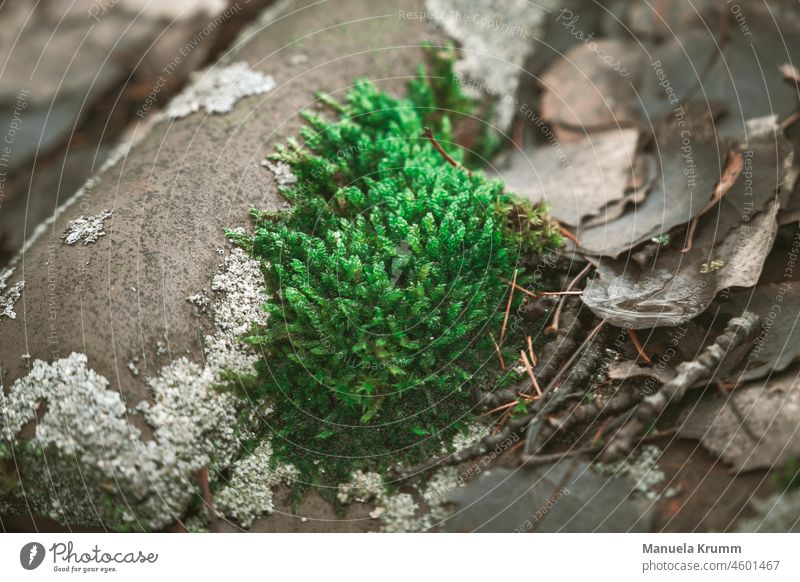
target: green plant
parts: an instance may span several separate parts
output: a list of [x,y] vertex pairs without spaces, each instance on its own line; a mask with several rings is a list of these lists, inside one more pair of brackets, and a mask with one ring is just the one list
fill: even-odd
[[[366,80],[357,81],[342,104],[325,95],[320,98],[339,118],[332,121],[319,114],[307,112],[302,144],[292,140],[272,157],[290,166],[297,183],[282,190],[293,206],[278,214],[253,211],[254,235],[229,235],[262,262],[270,300],[265,304],[271,322],[245,338],[262,354],[255,377],[236,384],[241,397],[255,401],[271,397],[275,412],[267,420],[273,433],[275,457],[294,463],[308,481],[333,485],[346,479],[354,468],[381,469],[396,461],[413,461],[438,452],[471,415],[470,388],[477,384],[488,388],[511,379],[499,374],[490,332],[500,333],[509,289],[500,279],[512,276],[521,256],[560,246],[561,238],[540,209],[505,192],[503,184],[462,168],[462,151],[452,142],[452,118],[473,108],[450,78],[452,70],[439,64],[433,82],[423,75],[410,82],[408,98],[391,97]],[[429,126],[456,165],[447,160],[422,133]]]

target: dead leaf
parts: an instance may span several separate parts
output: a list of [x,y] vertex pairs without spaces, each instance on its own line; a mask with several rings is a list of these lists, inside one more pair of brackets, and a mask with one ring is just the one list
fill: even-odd
[[719,182],[717,184],[711,199],[696,217],[692,219],[689,230],[687,243],[682,252],[687,253],[691,248],[699,217],[715,206],[731,188],[739,177],[744,167],[744,158],[740,152],[733,150],[729,150],[725,168]]
[[631,207],[642,203],[653,187],[658,176],[658,170],[655,158],[649,153],[639,153],[636,158],[630,182],[622,199],[611,202],[597,215],[586,219],[582,226],[588,228],[599,225],[605,224],[618,218]]
[[[784,190],[792,184],[790,160],[794,157],[791,145],[779,134],[762,133],[748,143],[738,145],[733,149],[742,154],[743,166],[733,185],[713,208],[700,217],[691,250],[683,253],[669,247],[658,248],[654,257],[643,264],[627,260],[600,260],[595,278],[589,282],[581,299],[594,313],[615,325],[637,329],[660,326],[678,326],[695,317],[707,309],[720,290],[735,287],[752,287],[757,284],[775,240],[778,228],[777,215]],[[581,244],[586,236],[581,234]]]
[[534,202],[545,200],[549,203],[551,217],[569,225],[578,225],[587,217],[597,215],[608,205],[622,200],[632,176],[639,131],[628,129],[593,135],[575,144],[556,145],[523,151],[516,150],[510,154],[508,165],[499,171],[498,177],[506,181],[509,189]]
[[781,467],[791,458],[800,456],[800,385],[796,372],[790,372],[768,382],[735,388],[729,395],[747,426],[747,431],[742,427],[742,423],[734,410],[721,395],[704,398],[688,410],[679,430],[681,436],[700,440],[706,449],[718,455],[738,472],[759,469],[776,469]]
[[[541,79],[544,90],[541,102],[541,117],[553,125],[570,126],[576,129],[599,126],[616,127],[639,123],[641,116],[636,101],[635,87],[618,71],[614,70],[599,59],[598,54],[612,55],[615,61],[621,63],[619,67],[629,73],[641,69],[646,61],[646,55],[631,42],[623,40],[602,39],[595,43],[596,50],[591,50],[587,44],[582,43],[573,48],[546,70]],[[563,134],[558,134],[559,141],[566,141]]]
[[[771,249],[777,232],[777,198],[750,222],[730,234],[718,245],[714,247],[714,240],[705,240],[687,253],[671,250],[661,253],[652,266],[641,267],[632,262],[616,261],[603,261],[598,265],[595,278],[589,283],[581,296],[583,302],[598,316],[617,326],[638,329],[662,326],[672,327],[682,325],[705,311],[721,289],[736,286],[752,287],[757,283],[765,260]],[[714,231],[706,228],[700,238],[706,239],[706,233],[713,237]]]
[[[758,43],[751,34],[722,34],[717,23],[726,21],[713,16],[714,29],[692,14],[688,15],[704,24],[700,27],[683,25],[659,39],[658,26],[651,26],[639,15],[631,25],[646,31],[630,40],[630,29],[618,39],[604,39],[578,45],[550,67],[543,75],[542,117],[554,126],[558,139],[579,139],[581,130],[599,127],[635,126],[643,129],[680,103],[696,99],[706,102],[719,101],[730,113],[716,126],[719,136],[737,139],[747,136],[745,124],[747,119],[775,114],[782,120],[794,111],[797,99],[797,89],[785,83],[780,68],[786,62],[800,62],[800,22],[790,7],[772,12],[771,7],[748,5],[748,28],[759,20]],[[728,9],[720,13],[731,27],[742,24],[729,21],[731,15]],[[792,26],[775,19],[775,14],[783,14]],[[638,8],[640,13],[652,13],[651,6]],[[675,5],[671,11],[687,11],[686,7]],[[659,16],[651,22],[665,23]],[[676,23],[684,17],[677,14]],[[628,75],[619,74],[622,67]]]
[[588,254],[615,257],[652,238],[665,234],[675,227],[686,223],[699,213],[710,199],[721,174],[722,160],[727,154],[727,146],[715,137],[712,119],[704,106],[694,106],[685,108],[685,115],[680,115],[662,123],[657,130],[655,153],[661,174],[643,202],[611,222],[578,230],[581,250]]
[[456,489],[451,495],[451,501],[456,504],[456,510],[445,523],[446,532],[460,532],[601,532],[648,531],[649,518],[644,512],[643,505],[630,499],[632,484],[623,477],[602,477],[596,474],[585,461],[563,460],[547,467],[510,469],[496,468],[484,472],[464,487]]
[[792,280],[779,283],[762,284],[752,289],[744,289],[731,292],[729,297],[717,306],[721,313],[728,315],[739,314],[744,308],[760,316],[759,331],[748,344],[728,355],[720,366],[720,376],[737,381],[751,381],[785,370],[800,358],[800,289]]

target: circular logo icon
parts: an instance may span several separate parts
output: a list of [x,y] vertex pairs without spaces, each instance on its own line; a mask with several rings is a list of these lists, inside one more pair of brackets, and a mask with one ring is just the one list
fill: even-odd
[[43,545],[37,542],[30,542],[23,546],[20,552],[20,562],[23,568],[27,570],[33,570],[40,566],[45,557],[45,549]]

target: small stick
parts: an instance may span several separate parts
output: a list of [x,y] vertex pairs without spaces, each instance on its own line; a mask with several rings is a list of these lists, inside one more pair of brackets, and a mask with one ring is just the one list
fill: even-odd
[[[543,415],[549,412],[562,400],[567,397],[566,393],[553,394],[559,387],[562,377],[573,365],[576,360],[591,343],[606,324],[606,320],[604,318],[595,328],[594,327],[583,341],[556,373],[543,392],[543,396],[539,398],[539,403],[543,403],[539,411]],[[525,454],[528,455],[533,452],[542,427],[541,418],[534,416],[526,428],[525,443]],[[549,399],[546,402],[545,397]]]
[[629,329],[628,334],[641,359],[648,364],[652,364],[652,360],[644,350],[644,348],[639,339],[636,333],[633,329]]
[[781,123],[780,127],[783,131],[794,124],[800,117],[800,112],[794,112]]
[[[530,467],[539,465],[554,463],[564,459],[588,454],[593,455],[602,451],[602,445],[593,445],[580,448],[572,448],[566,451],[542,455],[520,455],[519,465]],[[675,434],[676,429],[669,429],[655,432],[642,436],[637,443],[651,442]]]
[[573,241],[576,245],[580,245],[580,243],[577,237],[567,229],[560,225],[558,225],[558,229],[561,234],[567,238]]
[[500,344],[503,344],[504,337],[512,303],[514,292],[515,287],[516,289],[516,283],[518,270],[515,269],[511,285],[511,289],[504,318],[500,338]]
[[[559,301],[554,314],[552,323],[545,329],[545,333],[550,334],[558,334],[560,317],[566,300],[566,296],[562,296]],[[588,273],[592,266],[591,264],[587,264],[569,284],[567,287],[566,291],[572,290]]]
[[530,335],[527,336],[527,341],[530,359],[532,366],[536,366],[538,362],[538,359],[533,349],[532,343],[532,339]]
[[532,384],[536,391],[538,396],[541,397],[542,393],[541,389],[537,381],[531,365],[526,354],[524,350],[520,350],[520,352],[524,366],[525,366],[530,377]]
[[550,392],[557,388],[562,376],[566,373],[585,348],[593,341],[595,337],[606,324],[606,320],[603,318],[595,328],[593,328],[578,348],[562,366],[551,381],[547,388],[546,392]]
[[608,425],[612,419],[610,416],[603,421],[601,425],[596,432],[591,444],[594,446],[599,442],[602,437],[603,433]]
[[503,357],[502,356],[500,348],[492,334],[491,335],[491,331],[489,334],[493,342],[497,356],[498,356],[501,365],[501,369],[505,370],[506,368]]
[[725,168],[719,181],[716,185],[712,197],[701,210],[692,220],[687,235],[687,242],[681,253],[685,254],[691,250],[696,229],[700,218],[720,201],[731,188],[743,170],[744,166],[744,160],[742,154],[732,149],[728,154]]
[[451,166],[467,171],[470,177],[472,173],[469,169],[465,168],[449,155],[438,142],[430,128],[426,126],[423,132],[423,137],[429,140],[433,146]]
[[524,118],[519,115],[513,125],[512,136],[512,143],[520,150],[524,149]]
[[515,289],[520,291],[533,298],[537,298],[539,294],[528,290],[513,282],[501,277],[500,280],[508,284],[512,285]]
[[518,401],[514,401],[510,402],[497,407],[482,414],[484,416],[488,416],[495,413],[508,408],[512,407],[518,403]]
[[545,291],[533,292],[526,289],[515,283],[513,283],[506,279],[501,277],[500,280],[506,283],[514,286],[514,288],[532,297],[537,298],[540,296],[551,296],[574,295],[581,295],[584,291],[573,291],[569,290],[563,291]]

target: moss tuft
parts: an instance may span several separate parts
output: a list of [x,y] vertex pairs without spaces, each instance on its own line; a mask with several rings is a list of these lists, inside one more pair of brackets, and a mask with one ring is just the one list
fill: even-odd
[[[450,53],[439,51],[431,78],[422,75],[410,83],[408,98],[391,97],[366,80],[357,81],[342,103],[323,95],[336,120],[307,111],[301,140],[277,149],[274,159],[289,165],[297,181],[282,190],[293,206],[280,214],[254,211],[254,235],[230,234],[243,248],[262,261],[270,299],[265,308],[271,317],[268,325],[256,328],[246,339],[261,355],[254,378],[236,383],[239,394],[251,403],[271,399],[275,410],[269,419],[276,459],[296,465],[304,481],[332,487],[331,492],[355,470],[382,470],[395,461],[413,462],[439,452],[472,414],[471,387],[490,388],[511,379],[499,374],[490,332],[497,334],[502,325],[509,287],[500,279],[511,277],[521,257],[560,246],[558,231],[547,221],[545,211],[505,192],[503,184],[462,168],[463,153],[453,142],[452,120],[468,115],[474,107],[453,82]],[[457,165],[449,163],[422,134],[427,126]]]

